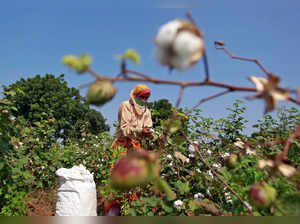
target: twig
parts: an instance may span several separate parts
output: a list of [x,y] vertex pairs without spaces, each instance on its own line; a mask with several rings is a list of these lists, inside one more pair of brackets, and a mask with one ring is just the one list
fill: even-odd
[[214,98],[224,95],[233,91],[234,90],[228,89],[230,90],[226,90],[216,94],[202,99],[194,106],[186,113],[188,114],[192,112],[192,111],[203,103]]
[[147,80],[152,80],[152,78],[146,75],[139,72],[134,71],[130,70],[127,70],[126,68],[126,72],[131,73],[135,75],[143,78]]
[[258,59],[253,59],[244,57],[236,56],[235,56],[232,54],[230,52],[226,47],[222,46],[223,47],[216,47],[216,49],[224,50],[232,59],[242,60],[244,61],[248,61],[256,63],[259,67],[266,75],[270,75],[272,73],[269,73],[259,61]]
[[300,135],[300,126],[297,126],[296,129],[296,131],[286,140],[286,144],[281,155],[282,155],[282,159],[285,160],[287,159],[288,151],[292,141]]
[[247,142],[249,141],[244,142],[245,144],[249,146],[254,145],[258,145],[266,147],[264,146],[270,146],[268,147],[284,143],[284,141],[285,143],[287,139],[278,139],[271,143],[255,142]]
[[212,171],[213,175],[214,175],[229,189],[242,203],[248,211],[252,214],[252,210],[246,202],[242,199],[240,195],[236,192],[222,179],[220,175],[215,172],[214,170],[207,162],[203,157],[200,152],[198,148],[198,145],[194,144],[195,147],[196,145],[196,150],[198,154],[199,155],[202,162]]
[[175,105],[175,107],[177,110],[179,106],[182,99],[183,94],[184,90],[184,86],[182,86],[180,90],[179,95],[177,101]]
[[290,96],[288,100],[296,104],[300,105],[300,101],[291,97]]
[[[252,88],[246,87],[236,86],[228,84],[216,82],[210,80],[206,80],[202,82],[186,82],[182,81],[164,80],[152,78],[151,77],[136,71],[130,70],[126,70],[127,73],[131,73],[141,77],[142,78],[132,77],[118,77],[118,76],[113,78],[101,75],[98,74],[89,67],[87,71],[93,76],[99,80],[107,80],[113,82],[131,81],[142,82],[148,82],[156,84],[164,84],[175,85],[183,87],[207,86],[212,86],[227,89],[231,91],[252,92],[257,92],[256,88]],[[296,104],[300,105],[300,101],[297,100],[291,97],[288,100]],[[216,97],[211,97],[214,98]]]
[[208,163],[203,157],[200,152],[199,149],[199,145],[192,143],[187,136],[183,133],[183,134],[188,142],[193,145],[200,158],[201,161],[212,171],[213,175],[217,177],[233,194],[237,197],[248,211],[249,211],[250,215],[253,215],[252,210],[246,202],[242,199],[240,195],[231,188],[222,178]]
[[[203,59],[204,65],[204,69],[206,77],[205,80],[206,81],[210,80],[209,67],[207,55],[205,48],[204,50]],[[186,15],[188,19],[189,19],[191,23],[197,27],[198,27],[194,19],[189,11],[186,11]],[[203,37],[200,38],[204,39],[203,36],[200,31],[201,36]]]
[[209,68],[207,56],[206,51],[205,49],[204,51],[203,57],[204,61],[203,59],[204,64],[204,68],[206,77],[205,81],[209,81],[210,79]]
[[197,25],[195,21],[190,12],[191,11],[186,11],[186,15],[187,17],[193,25],[197,26]]
[[222,215],[227,216],[232,216],[232,213],[228,212],[224,212],[215,207],[215,204],[214,203],[210,201],[212,203],[204,202],[198,202],[206,211],[214,215],[218,216]]

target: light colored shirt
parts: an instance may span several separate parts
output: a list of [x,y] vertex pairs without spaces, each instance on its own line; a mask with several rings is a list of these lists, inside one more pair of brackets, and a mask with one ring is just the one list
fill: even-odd
[[129,137],[134,139],[138,139],[141,135],[143,128],[152,128],[152,120],[150,110],[146,107],[148,106],[140,106],[136,104],[133,97],[131,97],[129,101],[125,101],[120,105],[118,113],[118,118],[119,124],[116,132],[115,135],[116,138],[125,137]]

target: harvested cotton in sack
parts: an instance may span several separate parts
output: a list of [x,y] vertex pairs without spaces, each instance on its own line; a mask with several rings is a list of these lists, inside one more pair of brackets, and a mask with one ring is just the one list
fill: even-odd
[[96,207],[97,207],[96,188],[93,176],[81,163],[79,166],[73,166],[71,169],[61,168],[56,171],[56,174],[59,178],[59,186],[57,195],[56,212],[55,216],[97,216]]

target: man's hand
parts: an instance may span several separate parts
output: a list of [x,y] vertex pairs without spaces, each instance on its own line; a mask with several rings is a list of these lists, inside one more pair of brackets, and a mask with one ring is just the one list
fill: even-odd
[[161,142],[165,142],[166,140],[166,138],[165,133],[164,135],[163,133],[159,135],[158,140]]
[[150,128],[143,128],[142,133],[142,134],[144,137],[152,139],[153,138],[152,131]]

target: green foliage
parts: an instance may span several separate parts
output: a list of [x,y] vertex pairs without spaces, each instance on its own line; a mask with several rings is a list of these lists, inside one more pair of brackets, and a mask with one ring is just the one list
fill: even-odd
[[129,59],[130,60],[134,62],[138,65],[139,64],[141,59],[140,60],[140,56],[138,52],[134,49],[128,49],[122,54],[124,55],[118,55],[117,54],[116,59],[123,60]]
[[63,57],[62,62],[65,65],[72,69],[76,70],[79,74],[83,73],[87,71],[89,66],[90,66],[92,62],[92,58],[89,56],[83,53],[84,54],[81,54],[79,58],[76,57],[72,55],[67,55]]
[[[73,131],[80,133],[76,138],[74,133],[61,144],[62,139],[56,139],[56,118],[41,117],[38,121],[31,122],[20,116],[16,118],[13,114],[17,108],[7,98],[3,98],[0,103],[0,154],[0,209],[1,215],[26,215],[28,196],[30,192],[49,189],[57,184],[56,170],[61,167],[70,168],[75,165],[83,164],[93,174],[99,194],[108,201],[118,197],[122,198],[121,211],[123,215],[136,216],[170,216],[205,215],[247,215],[248,211],[236,195],[229,190],[211,171],[180,135],[168,135],[166,144],[160,156],[160,177],[145,185],[138,186],[126,193],[114,190],[110,187],[109,178],[111,168],[119,158],[120,154],[127,150],[121,148],[111,149],[113,138],[108,132],[99,133],[88,131],[88,121],[77,122]],[[225,118],[215,120],[202,116],[200,110],[196,110],[188,116],[187,134],[190,139],[199,142],[199,149],[202,156],[212,169],[246,202],[252,206],[254,215],[264,216],[277,215],[299,215],[300,206],[298,189],[296,183],[300,181],[298,176],[290,178],[284,176],[268,168],[261,170],[257,168],[258,162],[282,151],[284,144],[279,144],[271,146],[258,144],[252,146],[256,154],[249,154],[235,144],[238,138],[246,142],[270,144],[276,139],[289,137],[295,130],[295,124],[299,124],[300,113],[294,108],[282,109],[276,118],[267,115],[253,126],[258,129],[249,136],[244,134],[244,128],[246,122],[243,117],[244,108],[240,106],[241,102],[237,102],[230,110],[230,114]],[[249,192],[252,185],[261,181],[265,182],[277,191],[277,199],[267,207],[262,208],[254,205],[250,199]],[[295,139],[291,144],[288,156],[290,163],[299,171],[300,162],[299,139]],[[153,151],[158,151],[157,137],[164,130],[158,124],[155,129],[153,142],[143,142],[150,145],[147,149]],[[229,169],[225,165],[226,156],[234,154],[238,155],[237,165]],[[189,160],[185,162],[174,156],[174,152],[179,152]],[[136,200],[128,200],[134,191],[138,196]],[[104,215],[104,209],[98,213]]]
[[166,99],[160,99],[160,100],[148,103],[148,108],[150,109],[154,128],[158,127],[161,125],[161,121],[164,121],[172,117],[172,104]]
[[43,77],[37,74],[34,78],[22,79],[8,86],[4,86],[4,98],[16,108],[11,114],[17,118],[22,117],[33,125],[36,122],[46,119],[51,120],[54,118],[55,122],[51,122],[55,130],[55,137],[59,138],[60,137],[65,139],[71,137],[78,138],[82,132],[78,132],[78,127],[86,123],[86,132],[97,134],[101,132],[109,130],[109,126],[105,124],[105,120],[100,112],[93,110],[83,103],[83,99],[80,95],[77,89],[68,87],[63,75],[56,77],[53,75],[48,74]]

